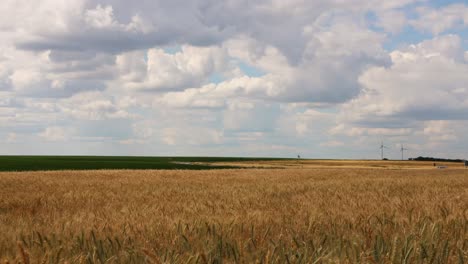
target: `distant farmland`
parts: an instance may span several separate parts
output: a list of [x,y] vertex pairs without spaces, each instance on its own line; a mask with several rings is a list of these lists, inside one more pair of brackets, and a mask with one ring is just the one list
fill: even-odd
[[[334,167],[339,168],[386,168],[390,169],[401,168],[433,168],[434,161],[391,161],[369,160],[320,160],[273,158],[255,158],[233,157],[149,157],[127,156],[0,156],[0,171],[38,171],[61,170],[117,170],[121,169],[136,170],[197,170],[218,169],[241,168],[326,168]],[[437,162],[436,165],[443,165],[453,168],[463,168],[463,162]]]
[[279,160],[268,158],[231,158],[209,157],[130,157],[108,156],[0,156],[0,171],[33,171],[56,170],[90,170],[113,169],[187,169],[191,170],[232,168],[232,166],[222,166],[210,163],[221,162],[235,162],[256,161]]
[[[370,161],[239,161],[231,161],[239,165],[252,166],[257,169],[187,170],[148,170],[142,171],[120,170],[27,172],[0,172],[0,261],[13,263],[212,263],[468,263],[468,179],[465,169],[459,165],[445,169],[432,168],[432,163]],[[283,166],[282,169],[258,169],[259,165],[266,166]]]

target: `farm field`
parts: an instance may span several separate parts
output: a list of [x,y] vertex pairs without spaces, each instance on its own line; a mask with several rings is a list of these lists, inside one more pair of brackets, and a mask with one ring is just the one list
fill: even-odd
[[136,157],[114,156],[0,156],[0,171],[33,171],[56,170],[87,170],[110,169],[186,169],[194,170],[199,169],[217,169],[226,168],[226,166],[211,164],[217,162],[243,162],[247,161],[252,162],[277,160],[281,159],[261,158],[234,158],[212,157]]
[[448,164],[448,169],[434,169],[432,163],[380,161],[234,161],[228,162],[221,160],[221,164],[257,168],[210,170],[125,170],[0,172],[0,260],[9,262],[52,263],[324,263],[468,263],[468,174],[460,164]]
[[433,169],[436,167],[440,166],[452,169],[460,169],[464,168],[464,164],[460,162],[441,162],[419,161],[409,161],[389,160],[385,161],[379,160],[339,160],[301,159],[297,160],[289,159],[272,159],[268,160],[256,159],[247,159],[242,161],[230,160],[221,160],[210,162],[193,162],[193,164],[220,166],[227,166],[247,168],[251,167],[254,168],[303,168],[301,169],[313,168],[317,169],[322,168],[328,169],[331,168],[354,169],[362,168],[377,169]]
[[[0,156],[0,171],[39,171],[62,170],[95,170],[118,169],[149,170],[153,169],[176,170],[200,170],[215,169],[238,168],[328,168],[332,167],[339,168],[388,168],[392,169],[405,168],[433,168],[433,162],[411,161],[391,161],[369,160],[321,160],[266,158],[219,157],[147,157],[113,156]],[[452,168],[463,168],[463,163],[443,162],[438,162],[435,164],[446,166]]]

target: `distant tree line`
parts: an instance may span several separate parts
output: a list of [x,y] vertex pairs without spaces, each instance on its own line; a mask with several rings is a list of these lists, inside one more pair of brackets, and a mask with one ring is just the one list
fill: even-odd
[[409,158],[409,160],[418,161],[426,161],[449,162],[464,162],[464,160],[460,159],[446,159],[442,158],[426,157],[418,156],[420,157],[414,158]]

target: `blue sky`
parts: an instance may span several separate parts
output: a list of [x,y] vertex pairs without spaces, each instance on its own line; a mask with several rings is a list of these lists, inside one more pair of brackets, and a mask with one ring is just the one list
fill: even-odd
[[284,1],[262,0],[248,3],[244,1],[214,2],[209,0],[167,1],[74,0],[70,1],[48,0],[39,2],[6,0],[0,11],[0,154],[83,155],[152,155],[261,156],[322,158],[380,158],[380,141],[390,147],[385,157],[397,159],[401,157],[400,144],[406,145],[408,157],[425,156],[468,158],[467,122],[468,110],[468,3],[463,1],[394,0],[384,2],[375,0],[339,1]]

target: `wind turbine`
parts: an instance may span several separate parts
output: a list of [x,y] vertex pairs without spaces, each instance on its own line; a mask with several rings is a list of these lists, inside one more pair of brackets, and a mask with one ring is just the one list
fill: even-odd
[[401,150],[401,160],[404,160],[404,151],[409,150],[405,148],[404,148],[403,144],[399,144],[401,145],[400,152]]
[[383,161],[384,157],[384,149],[387,148],[388,150],[388,147],[383,144],[383,141],[382,141],[380,146],[381,152],[381,158]]

